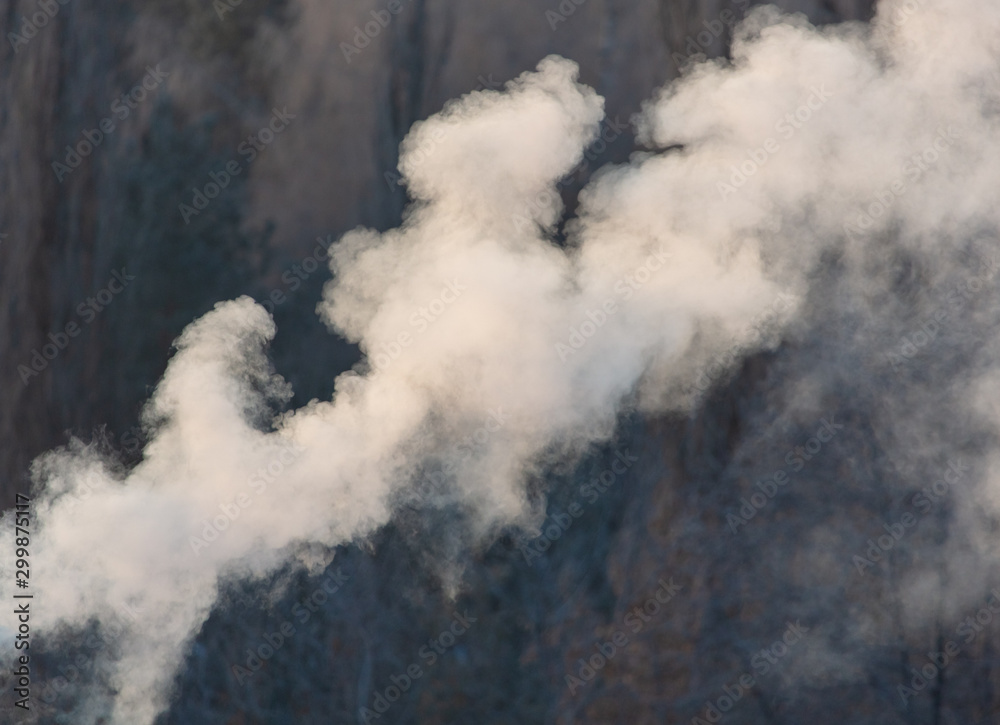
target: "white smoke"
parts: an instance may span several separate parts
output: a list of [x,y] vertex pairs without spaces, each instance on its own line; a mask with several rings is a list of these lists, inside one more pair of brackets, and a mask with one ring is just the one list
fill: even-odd
[[[609,436],[624,404],[656,409],[690,404],[692,385],[717,353],[775,342],[754,332],[754,324],[782,299],[803,299],[825,253],[865,277],[890,243],[929,260],[947,259],[973,227],[1000,227],[989,190],[998,187],[995,75],[1000,9],[967,0],[883,2],[873,26],[849,25],[819,30],[767,7],[752,14],[737,33],[731,61],[695,66],[650,104],[637,122],[644,143],[669,150],[644,152],[626,166],[606,169],[585,189],[564,249],[552,242],[562,213],[556,182],[578,164],[602,120],[602,98],[576,82],[576,65],[550,57],[503,90],[471,93],[413,129],[402,146],[400,167],[413,200],[402,227],[382,234],[357,229],[332,248],[333,275],[318,311],[331,327],[360,345],[367,358],[360,368],[338,377],[335,397],[272,419],[271,404],[290,395],[284,382],[269,371],[265,350],[275,328],[265,310],[246,298],[224,303],[188,328],[144,415],[151,437],[140,464],[125,474],[78,443],[40,458],[34,469],[37,513],[32,540],[33,632],[109,622],[123,606],[137,614],[104,666],[118,695],[112,704],[93,699],[80,706],[91,714],[112,707],[114,723],[148,723],[166,706],[174,674],[215,600],[220,577],[271,572],[312,542],[332,547],[365,537],[391,519],[395,501],[416,496],[431,505],[457,501],[469,513],[473,536],[488,535],[503,526],[538,522],[524,485],[558,451],[572,453]],[[15,574],[7,562],[0,571],[0,594],[8,599]],[[883,291],[858,282],[858,308]],[[0,546],[13,551],[13,526],[7,517]],[[474,447],[457,444],[482,427]],[[772,323],[785,322],[794,307],[786,305]],[[927,156],[917,174],[913,154]]]

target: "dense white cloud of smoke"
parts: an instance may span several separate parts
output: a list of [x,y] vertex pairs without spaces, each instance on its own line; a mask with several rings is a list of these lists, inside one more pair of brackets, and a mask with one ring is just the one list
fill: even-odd
[[[999,226],[990,190],[998,187],[995,75],[1000,9],[968,0],[883,2],[873,27],[856,25],[819,29],[766,8],[750,15],[735,39],[732,61],[695,66],[648,105],[639,121],[641,136],[650,146],[684,148],[642,154],[626,166],[604,170],[583,193],[564,248],[552,243],[562,211],[555,183],[578,164],[602,120],[602,99],[575,81],[575,64],[551,57],[501,91],[473,92],[414,128],[403,144],[400,166],[414,201],[401,228],[381,234],[358,229],[332,248],[334,276],[317,311],[331,327],[359,344],[367,360],[338,379],[335,397],[271,419],[271,402],[288,399],[287,385],[269,371],[265,350],[275,328],[265,310],[248,299],[226,302],[188,328],[145,414],[152,435],[139,465],[125,474],[80,445],[41,457],[35,470],[37,509],[32,545],[33,632],[109,621],[125,606],[137,614],[117,645],[117,660],[103,662],[115,688],[114,723],[149,723],[164,706],[175,671],[214,602],[220,577],[266,573],[291,558],[301,542],[334,546],[364,537],[390,520],[398,500],[460,504],[476,537],[506,525],[538,522],[524,486],[557,452],[572,453],[608,436],[626,400],[650,409],[690,404],[690,391],[718,353],[773,342],[755,329],[762,316],[780,326],[805,296],[824,252],[858,275],[856,306],[864,309],[889,287],[869,284],[884,256],[903,249],[932,261],[949,260],[972,234]],[[0,570],[0,593],[9,600],[13,571],[7,558]],[[0,547],[12,552],[13,526],[7,517]],[[113,705],[91,698],[90,713]],[[949,266],[926,270],[945,277]]]

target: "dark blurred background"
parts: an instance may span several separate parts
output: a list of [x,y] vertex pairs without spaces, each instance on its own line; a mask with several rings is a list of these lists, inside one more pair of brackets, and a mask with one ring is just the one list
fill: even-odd
[[[296,388],[295,405],[331,395],[333,378],[358,360],[357,350],[330,335],[313,313],[329,270],[303,271],[317,244],[361,224],[385,230],[399,224],[407,194],[395,183],[398,145],[411,125],[471,89],[499,87],[554,52],[579,62],[582,79],[607,99],[607,118],[625,123],[694,49],[713,57],[725,55],[730,32],[712,32],[725,11],[742,17],[748,3],[707,0],[586,0],[582,3],[403,0],[403,11],[356,53],[344,49],[387,3],[289,0],[70,1],[23,43],[11,39],[44,2],[3,2],[0,74],[0,272],[5,310],[0,317],[0,493],[5,509],[27,485],[30,461],[73,435],[100,443],[129,463],[141,453],[140,409],[169,360],[171,343],[185,325],[220,301],[244,294],[272,302],[279,332],[271,353],[277,368]],[[837,517],[876,520],[887,503],[882,486],[896,471],[879,453],[871,419],[879,407],[873,391],[855,388],[823,401],[844,428],[806,473],[817,485],[790,489],[782,502],[733,535],[725,517],[754,479],[727,474],[738,451],[746,471],[773,472],[821,423],[776,414],[773,390],[812,357],[820,359],[841,342],[832,332],[808,348],[753,355],[687,417],[624,418],[614,441],[550,484],[552,516],[580,504],[585,513],[543,553],[527,562],[519,538],[504,539],[453,562],[464,573],[455,599],[437,577],[439,558],[452,556],[446,522],[403,516],[365,547],[345,547],[334,563],[349,579],[302,623],[293,613],[325,580],[288,572],[263,585],[224,583],[222,599],[193,646],[163,725],[290,723],[688,723],[752,672],[757,681],[722,718],[738,723],[999,723],[995,636],[976,637],[954,664],[903,705],[898,690],[956,628],[954,619],[913,629],[894,608],[899,578],[858,576],[849,557],[871,532],[832,534]],[[661,590],[660,578],[682,587],[605,666],[572,692],[566,681],[617,630],[627,631],[628,613]],[[791,0],[776,4],[820,24],[869,18],[872,4],[861,0]],[[50,657],[37,722],[62,722],[67,658]],[[377,720],[358,713],[414,662],[425,673]],[[568,207],[593,168],[627,159],[636,144],[625,131],[563,188]],[[233,672],[285,620],[298,630],[249,680]],[[578,489],[626,450],[639,460],[592,504]],[[431,665],[420,649],[447,629],[455,611],[478,620]],[[243,170],[196,216],[181,209],[234,159]],[[809,632],[763,674],[752,663],[798,620]],[[106,116],[116,125],[74,169],[53,169]],[[72,321],[83,329],[34,375],[31,359]],[[293,119],[251,158],[246,138],[268,125],[275,109]],[[822,500],[826,480],[866,492],[843,502]],[[135,278],[105,305],[99,296],[117,272]],[[941,531],[930,524],[918,534],[932,544]],[[145,78],[152,89],[120,100]]]

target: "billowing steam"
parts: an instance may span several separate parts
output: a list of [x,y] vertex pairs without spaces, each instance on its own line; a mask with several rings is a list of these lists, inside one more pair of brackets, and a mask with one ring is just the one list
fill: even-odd
[[[307,563],[310,542],[331,547],[366,536],[389,521],[399,500],[418,499],[425,505],[457,504],[469,514],[470,538],[539,520],[524,485],[557,454],[569,455],[609,435],[624,404],[656,409],[689,405],[708,382],[720,379],[719,354],[769,344],[803,304],[824,304],[811,282],[821,265],[841,267],[854,298],[836,302],[864,316],[889,300],[900,258],[940,281],[954,275],[975,241],[1000,228],[997,204],[1000,86],[993,72],[1000,40],[1000,7],[976,0],[910,0],[883,3],[873,24],[814,29],[802,19],[759,9],[739,28],[730,61],[693,66],[646,108],[637,125],[649,148],[624,167],[605,169],[582,194],[577,217],[566,224],[567,246],[553,243],[562,213],[557,181],[578,164],[602,121],[602,98],[577,82],[574,63],[551,57],[501,91],[473,92],[414,128],[403,143],[400,168],[414,200],[401,228],[381,234],[358,229],[331,248],[333,277],[318,308],[322,318],[366,353],[362,367],[339,377],[335,398],[274,417],[273,404],[289,397],[286,383],[270,372],[264,349],[276,330],[265,310],[246,298],[225,303],[189,327],[144,414],[150,437],[141,464],[124,473],[80,444],[41,457],[35,468],[37,512],[32,548],[33,631],[116,623],[127,608],[127,628],[102,666],[117,695],[115,701],[83,700],[80,717],[111,711],[113,723],[147,724],[165,707],[174,673],[214,603],[220,577],[261,575],[297,556]],[[0,581],[3,601],[10,601],[14,570],[4,563]],[[13,522],[6,518],[0,547],[13,551]]]

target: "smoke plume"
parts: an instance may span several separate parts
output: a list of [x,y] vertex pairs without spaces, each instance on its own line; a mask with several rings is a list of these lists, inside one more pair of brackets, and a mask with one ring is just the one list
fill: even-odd
[[[143,414],[149,440],[140,463],[128,471],[78,441],[37,459],[33,473],[36,512],[32,541],[33,630],[53,637],[118,622],[128,610],[126,630],[100,661],[114,698],[94,693],[79,704],[81,719],[110,714],[114,723],[149,723],[168,704],[171,682],[226,577],[260,577],[296,559],[311,567],[327,563],[326,550],[366,537],[389,521],[402,501],[463,510],[463,538],[473,543],[513,525],[531,529],[542,513],[526,488],[549,466],[609,437],[623,409],[684,410],[735,368],[744,352],[823,334],[829,310],[858,319],[855,341],[867,354],[857,373],[873,381],[892,374],[898,334],[934,317],[937,302],[910,294],[914,288],[941,289],[975,271],[996,252],[999,84],[994,69],[1000,30],[1000,8],[970,0],[883,2],[873,22],[815,29],[802,18],[760,8],[738,27],[729,60],[694,64],[647,105],[635,123],[645,149],[626,165],[603,169],[582,193],[575,218],[566,221],[556,183],[578,164],[601,127],[603,100],[578,82],[574,63],[551,56],[500,91],[478,90],[414,126],[402,145],[400,169],[412,200],[400,228],[384,232],[353,230],[331,249],[332,278],[317,309],[322,319],[364,352],[362,364],[338,378],[334,398],[278,414],[291,392],[266,359],[275,326],[264,309],[247,298],[226,302],[189,326]],[[994,341],[941,362],[964,373],[950,392],[980,405],[971,426],[981,432],[996,429]],[[996,295],[984,294],[938,338],[996,329]],[[920,422],[931,393],[897,398],[914,436],[933,428]],[[8,600],[15,571],[3,564],[0,589]],[[14,526],[7,516],[0,546],[13,551]],[[937,461],[950,443],[941,441],[920,454]],[[995,489],[985,482],[981,500],[996,506]],[[794,396],[804,406],[812,393],[805,384]],[[958,415],[956,403],[940,404],[936,412]]]

